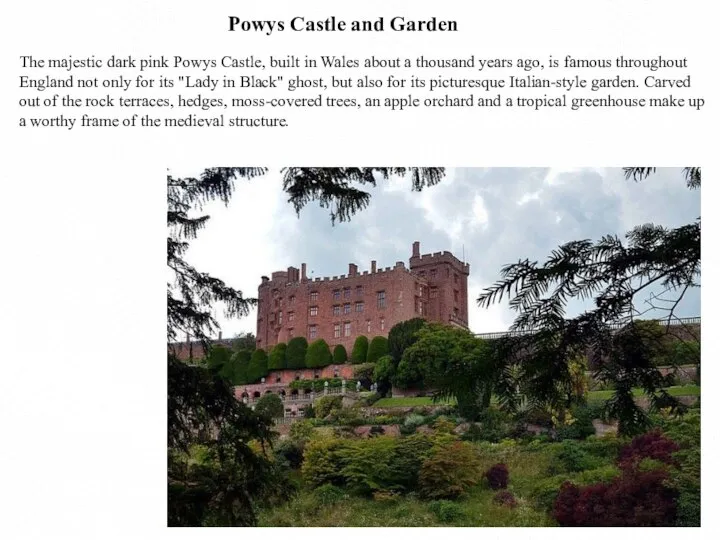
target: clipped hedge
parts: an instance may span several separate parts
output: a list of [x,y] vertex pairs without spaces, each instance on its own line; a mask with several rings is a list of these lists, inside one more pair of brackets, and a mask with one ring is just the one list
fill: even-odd
[[308,347],[306,353],[305,362],[306,368],[316,368],[328,366],[333,362],[332,354],[326,341],[322,339],[315,340]]
[[287,346],[285,343],[278,343],[272,350],[268,358],[268,370],[278,370],[285,369],[287,366],[286,354]]
[[388,354],[389,351],[388,346],[388,339],[382,336],[375,336],[369,344],[366,358],[366,362],[371,363],[375,363],[382,357]]
[[340,344],[335,347],[333,353],[333,364],[344,364],[348,362],[348,357],[347,352],[344,346]]
[[256,382],[268,375],[268,360],[267,355],[263,349],[256,349],[252,354],[247,370],[247,380],[251,383]]
[[351,364],[361,364],[366,362],[368,350],[369,345],[368,338],[364,336],[358,336],[354,343],[351,355]]
[[287,368],[290,369],[302,369],[306,367],[306,356],[308,345],[306,338],[302,337],[295,337],[289,341],[286,352]]

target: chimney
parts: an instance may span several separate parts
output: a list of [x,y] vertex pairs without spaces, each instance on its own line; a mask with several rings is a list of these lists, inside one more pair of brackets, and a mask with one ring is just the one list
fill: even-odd
[[371,262],[371,273],[375,273],[376,271],[376,262],[377,261],[373,260]]
[[349,270],[348,275],[349,277],[357,275],[358,268],[356,264],[352,263],[349,263]]
[[420,255],[420,242],[416,240],[413,244],[412,249],[412,257],[419,257]]
[[306,263],[302,263],[301,266],[301,280],[304,281],[307,279],[306,272]]

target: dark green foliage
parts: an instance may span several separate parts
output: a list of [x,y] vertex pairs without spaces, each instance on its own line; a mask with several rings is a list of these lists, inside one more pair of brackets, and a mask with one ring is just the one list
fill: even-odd
[[332,363],[337,365],[340,364],[344,364],[348,362],[348,357],[346,349],[343,345],[340,344],[334,347],[333,354],[333,358]]
[[269,419],[280,418],[284,416],[284,407],[282,401],[278,395],[270,393],[271,394],[266,394],[260,397],[254,409],[257,414]]
[[287,346],[285,343],[279,343],[274,346],[268,358],[268,370],[278,370],[285,369],[287,366],[286,354]]
[[360,381],[362,388],[368,389],[374,381],[373,376],[374,376],[375,364],[369,363],[359,364],[354,366],[353,371],[353,376],[356,381]]
[[228,376],[228,380],[234,385],[241,385],[249,383],[248,376],[248,370],[251,358],[251,353],[246,350],[241,350],[234,353],[228,365],[231,368],[230,371],[224,374]]
[[337,487],[329,484],[325,484],[318,487],[313,490],[314,495],[322,506],[327,506],[332,505],[342,500],[345,496],[344,492]]
[[391,381],[395,372],[393,356],[385,355],[378,360],[374,367],[373,378],[378,386],[378,394],[383,397],[391,390]]
[[292,440],[285,440],[274,446],[274,451],[276,458],[285,460],[289,468],[294,469],[298,469],[301,467],[303,460],[303,453],[304,445]]
[[225,365],[229,363],[232,353],[231,349],[223,346],[212,346],[210,349],[206,357],[206,364],[208,368],[220,372]]
[[366,362],[368,349],[369,345],[368,340],[366,336],[358,336],[355,341],[353,347],[351,355],[351,364],[361,364]]
[[287,369],[302,369],[306,367],[306,354],[308,346],[306,338],[301,336],[291,339],[288,343],[286,353]]
[[256,338],[254,334],[250,333],[246,333],[235,336],[232,341],[232,350],[235,351],[246,350],[252,353],[256,348]]
[[451,523],[464,517],[464,512],[462,507],[456,502],[447,500],[436,500],[429,503],[428,507],[441,523]]
[[[510,307],[518,313],[511,329],[521,334],[504,340],[499,362],[521,374],[518,383],[523,394],[537,402],[558,409],[568,406],[567,398],[572,390],[571,362],[589,350],[593,351],[597,380],[613,384],[615,395],[607,402],[606,415],[618,420],[621,434],[641,433],[648,425],[647,415],[635,402],[632,395],[633,386],[643,388],[654,411],[667,406],[680,411],[679,401],[663,390],[663,376],[654,366],[655,342],[648,334],[647,324],[632,322],[636,312],[635,295],[651,284],[661,291],[653,293],[653,298],[659,298],[667,319],[672,319],[675,306],[687,289],[700,286],[700,241],[701,223],[699,217],[695,222],[672,229],[652,224],[641,225],[628,232],[624,243],[618,236],[608,235],[595,242],[583,240],[569,242],[556,248],[543,263],[524,260],[503,267],[500,279],[479,296],[478,305],[486,308],[508,296]],[[574,299],[592,300],[594,307],[572,318],[567,318],[566,307]],[[685,169],[690,188],[700,188],[700,168]],[[628,177],[645,178],[650,168],[628,168]],[[609,325],[626,325],[619,330]]]
[[558,440],[571,439],[581,440],[595,434],[595,428],[592,422],[595,419],[601,418],[602,412],[602,408],[597,406],[579,405],[571,408],[570,412],[573,422],[568,425],[562,425],[557,428],[556,435]]
[[256,349],[252,354],[250,362],[247,369],[247,379],[249,383],[257,382],[268,374],[267,355],[263,349]]
[[555,452],[550,465],[550,474],[555,475],[562,473],[580,472],[597,468],[603,464],[599,458],[593,456],[585,450],[581,444],[573,440],[565,440]]
[[503,439],[508,437],[511,427],[510,418],[508,414],[495,407],[489,407],[481,412],[478,416],[477,420],[480,424],[479,432],[477,427],[474,423],[468,433],[473,433],[467,437],[477,437],[472,440],[482,440],[490,442],[498,442]]
[[382,336],[375,336],[371,341],[368,347],[367,356],[366,362],[375,364],[380,358],[388,353],[388,339]]
[[694,365],[700,363],[701,353],[701,344],[699,341],[695,342],[694,341],[688,342],[678,341],[673,344],[671,352],[669,364],[674,365]]
[[319,368],[327,366],[331,364],[333,360],[332,354],[328,345],[323,339],[318,339],[310,344],[307,349],[306,356],[306,367],[311,368]]
[[390,330],[388,337],[388,353],[392,356],[395,361],[396,366],[402,358],[404,351],[416,341],[416,332],[425,325],[426,321],[421,318],[414,318],[394,325]]

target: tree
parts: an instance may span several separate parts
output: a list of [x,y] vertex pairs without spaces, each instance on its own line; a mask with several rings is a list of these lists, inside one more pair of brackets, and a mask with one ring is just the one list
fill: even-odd
[[351,355],[351,364],[361,364],[366,362],[367,354],[369,345],[367,337],[363,336],[358,336],[355,340]]
[[388,354],[379,359],[374,368],[373,377],[377,385],[379,395],[385,396],[391,387],[391,381],[395,373],[394,358]]
[[[254,438],[263,444],[270,440],[269,423],[236,400],[229,385],[216,372],[184,365],[171,352],[168,357],[168,524],[173,525],[254,525],[256,503],[276,488],[268,460],[250,450],[246,442]],[[202,213],[204,205],[211,201],[219,201],[227,205],[235,189],[235,180],[255,178],[265,173],[265,168],[208,168],[197,178],[177,178],[167,175],[167,264],[172,276],[167,285],[167,337],[169,345],[187,336],[201,341],[207,353],[211,337],[220,329],[212,313],[218,304],[224,306],[224,315],[231,317],[245,316],[256,302],[214,276],[197,270],[183,258],[190,243],[210,218]],[[346,221],[369,203],[370,194],[360,188],[376,186],[376,181],[394,175],[412,175],[412,189],[416,191],[439,182],[445,172],[441,169],[369,168],[305,169],[288,168],[282,170],[284,189],[297,212],[313,200],[330,209],[331,223]],[[190,466],[187,452],[196,443],[208,444],[209,463]]]
[[228,364],[232,355],[232,351],[228,348],[220,345],[221,346],[212,346],[208,352],[206,359],[207,367],[214,371],[219,372]]
[[228,381],[233,385],[241,385],[249,383],[248,371],[251,359],[251,353],[246,350],[240,350],[233,354],[228,365],[229,369],[223,374]]
[[268,361],[268,370],[278,370],[285,369],[287,366],[286,354],[287,346],[285,343],[278,343],[272,350],[269,356]]
[[[510,307],[518,313],[511,329],[519,334],[503,342],[503,361],[517,366],[522,374],[520,383],[524,392],[536,401],[553,407],[565,405],[572,381],[570,362],[590,350],[595,354],[598,365],[597,378],[612,384],[615,390],[605,409],[606,416],[618,419],[621,433],[629,434],[644,430],[648,422],[647,414],[634,402],[632,388],[640,386],[649,399],[652,410],[665,407],[681,411],[680,403],[663,389],[664,378],[652,363],[653,347],[648,347],[646,326],[635,321],[640,312],[634,302],[638,293],[658,287],[661,292],[651,294],[651,307],[664,310],[667,322],[673,320],[676,307],[689,288],[700,286],[700,217],[694,222],[672,229],[653,224],[639,225],[625,235],[625,243],[618,236],[608,235],[595,242],[584,240],[569,242],[555,249],[543,264],[524,260],[505,266],[501,271],[501,278],[478,297],[478,305],[486,308],[508,296]],[[570,299],[593,300],[594,307],[574,317],[567,317],[566,306]],[[685,182],[691,190],[700,188],[701,168],[685,168]],[[654,168],[628,168],[625,172],[628,179],[645,180]]]
[[395,361],[396,367],[400,360],[405,350],[417,340],[416,332],[426,324],[426,320],[421,318],[414,318],[398,323],[392,327],[388,335],[388,351]]
[[270,393],[262,396],[258,401],[255,407],[255,412],[263,417],[271,419],[276,418],[280,418],[284,416],[284,407],[281,398],[275,394]]
[[380,358],[388,353],[388,341],[386,337],[381,336],[377,336],[372,339],[368,347],[367,356],[366,362],[373,363],[377,362]]
[[286,352],[287,368],[292,369],[302,369],[306,367],[306,356],[308,345],[306,338],[300,336],[291,339],[288,344]]
[[348,359],[347,352],[343,345],[339,344],[334,348],[333,353],[333,364],[343,364],[347,363]]
[[309,368],[315,368],[324,367],[331,364],[333,360],[328,344],[322,339],[318,339],[310,344],[307,349],[306,358],[306,366]]
[[250,362],[247,371],[247,378],[248,382],[257,382],[268,374],[268,362],[267,355],[263,349],[256,349],[252,354]]
[[233,338],[232,343],[232,347],[234,351],[243,350],[247,350],[251,352],[256,349],[256,338],[254,334],[250,333],[245,333],[243,334],[238,334]]

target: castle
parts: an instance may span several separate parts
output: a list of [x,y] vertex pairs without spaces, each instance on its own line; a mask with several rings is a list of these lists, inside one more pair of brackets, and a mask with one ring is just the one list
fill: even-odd
[[467,282],[469,266],[447,251],[420,255],[420,243],[416,241],[413,245],[408,269],[402,261],[396,262],[394,267],[378,268],[375,260],[371,261],[370,270],[359,271],[356,264],[350,262],[347,275],[311,279],[307,277],[307,266],[303,262],[300,269],[291,266],[285,271],[272,272],[270,279],[264,275],[258,289],[257,346],[268,351],[279,342],[287,342],[294,337],[303,336],[310,342],[323,338],[331,348],[341,343],[349,353],[357,336],[387,336],[389,331],[395,324],[416,317],[466,328],[468,327]]

